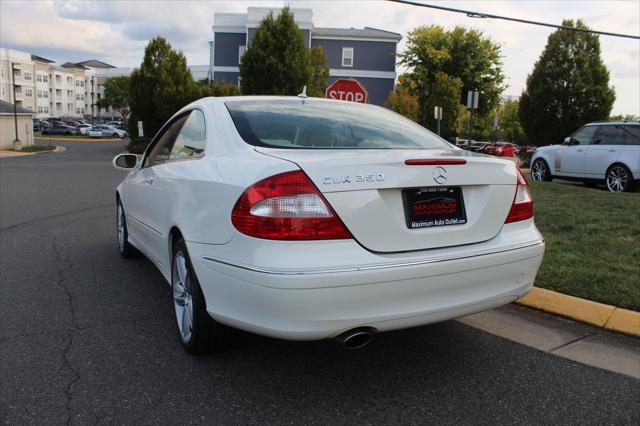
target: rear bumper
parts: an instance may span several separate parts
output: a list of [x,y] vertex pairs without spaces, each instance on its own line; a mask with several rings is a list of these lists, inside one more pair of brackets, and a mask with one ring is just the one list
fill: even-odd
[[209,313],[218,321],[237,328],[273,337],[295,340],[310,340],[330,338],[354,327],[371,327],[379,331],[393,330],[447,320],[499,306],[511,302],[524,295],[531,289],[544,253],[544,242],[539,238],[519,245],[472,255],[464,254],[444,258],[400,259],[374,255],[386,263],[352,265],[348,267],[292,269],[257,267],[217,259],[208,252],[214,251],[211,245],[188,243],[191,258],[205,296]]

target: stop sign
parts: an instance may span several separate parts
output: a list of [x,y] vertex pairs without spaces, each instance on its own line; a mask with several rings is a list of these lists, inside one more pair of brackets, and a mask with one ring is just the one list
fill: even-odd
[[336,81],[328,87],[325,94],[325,98],[339,100],[363,103],[367,103],[368,94],[365,88],[355,79],[341,79]]

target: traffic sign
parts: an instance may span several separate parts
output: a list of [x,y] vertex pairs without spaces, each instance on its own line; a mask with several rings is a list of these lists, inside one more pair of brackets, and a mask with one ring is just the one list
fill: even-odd
[[336,81],[327,88],[325,94],[325,98],[331,99],[348,101],[362,103],[367,103],[368,99],[368,94],[366,89],[355,79],[341,79]]

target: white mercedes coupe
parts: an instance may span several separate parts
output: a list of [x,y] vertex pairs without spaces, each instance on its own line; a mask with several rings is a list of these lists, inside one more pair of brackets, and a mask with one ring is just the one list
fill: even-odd
[[303,97],[223,97],[202,99],[183,108],[164,125],[141,157],[123,153],[113,158],[114,167],[130,171],[116,190],[118,247],[123,258],[141,252],[155,264],[172,287],[178,334],[185,349],[193,354],[225,348],[230,327],[272,337],[295,340],[336,339],[348,348],[362,347],[370,341],[374,333],[444,321],[503,305],[524,296],[531,288],[544,254],[544,240],[534,224],[533,203],[525,178],[512,160],[495,158],[459,149],[413,122],[386,109],[370,105]]

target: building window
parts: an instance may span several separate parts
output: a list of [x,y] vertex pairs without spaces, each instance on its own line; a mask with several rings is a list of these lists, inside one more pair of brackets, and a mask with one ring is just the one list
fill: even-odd
[[25,70],[24,76],[24,80],[27,81],[31,81],[32,79],[32,74],[30,72],[26,72]]
[[21,70],[19,69],[14,69],[13,73],[15,77],[16,78],[20,78],[21,76]]
[[37,74],[36,78],[37,82],[42,82],[42,75],[38,74]]
[[25,106],[25,110],[26,109],[30,111],[34,111],[33,110],[32,106]]
[[43,107],[39,106],[38,109],[38,113],[41,114],[43,113]]
[[238,50],[239,54],[238,61],[239,64],[242,64],[242,56],[245,54],[246,50],[246,46],[241,45]]
[[43,77],[43,82],[48,82],[48,76],[46,75],[41,76]]
[[33,95],[32,89],[28,88],[26,88],[25,91],[25,96],[28,97],[32,97]]
[[345,67],[353,67],[354,48],[350,47],[343,47],[342,50],[342,66]]
[[37,96],[38,98],[42,98],[43,97],[42,92],[43,91],[39,90],[37,92]]
[[47,91],[43,91],[43,96],[44,98],[48,98],[49,97],[49,93]]
[[80,96],[80,100],[83,100],[84,102],[85,98],[85,95],[83,94],[81,95]]
[[49,108],[45,106],[43,109],[44,109],[44,113],[48,114],[49,112]]

